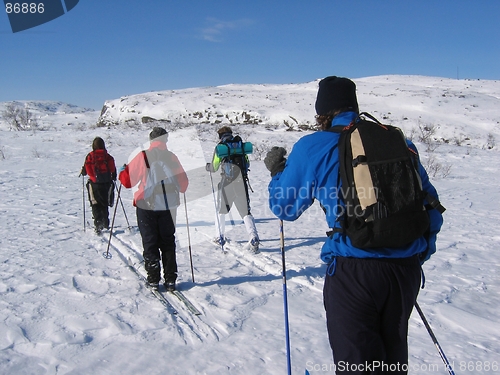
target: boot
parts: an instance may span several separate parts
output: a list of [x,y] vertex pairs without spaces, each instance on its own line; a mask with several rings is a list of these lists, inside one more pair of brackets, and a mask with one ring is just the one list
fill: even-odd
[[247,215],[243,217],[243,222],[244,220],[245,227],[249,236],[249,241],[247,245],[248,249],[256,254],[259,250],[259,246],[260,242],[255,223],[254,219],[252,215]]
[[160,260],[152,261],[145,260],[144,266],[147,273],[147,280],[148,284],[158,286],[159,282],[161,278],[160,271],[161,271],[160,264]]

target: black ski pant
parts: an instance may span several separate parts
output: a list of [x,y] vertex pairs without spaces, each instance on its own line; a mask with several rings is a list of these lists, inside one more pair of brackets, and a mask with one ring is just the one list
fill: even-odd
[[114,184],[110,183],[93,183],[90,179],[87,183],[88,195],[92,210],[92,213],[94,221],[94,225],[97,230],[101,230],[105,228],[109,230],[109,213],[108,208],[110,205],[110,199],[114,188]]
[[164,278],[165,282],[176,282],[177,274],[175,231],[176,210],[155,211],[142,209],[137,206],[137,219],[139,230],[141,234],[143,247],[143,255],[148,282],[155,283],[159,283],[161,278],[161,274],[160,259],[163,267]]
[[99,204],[95,204],[91,206],[94,223],[96,230],[109,229],[109,213],[107,204],[106,206]]
[[417,255],[410,258],[398,259],[362,259],[337,257],[335,268],[331,265],[325,279],[324,292],[324,303],[326,311],[328,333],[337,373],[348,374],[392,374],[390,375],[407,374],[408,354],[407,336],[408,332],[408,321],[419,291],[421,276],[421,269]]

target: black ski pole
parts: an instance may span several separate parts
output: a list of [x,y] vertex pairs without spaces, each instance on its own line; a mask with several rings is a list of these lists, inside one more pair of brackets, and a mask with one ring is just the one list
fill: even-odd
[[190,261],[192,277],[193,284],[195,281],[194,276],[194,272],[192,256],[191,245],[190,235],[188,217],[187,207],[186,196],[184,192],[183,194],[184,202],[186,221],[187,232],[188,238],[188,246]]
[[[112,236],[114,227],[114,223],[116,215],[117,207],[118,206],[116,203],[114,210],[110,232],[106,253],[103,253],[103,255],[106,259],[110,259],[111,257],[109,253],[109,250]],[[118,187],[117,199],[120,199],[120,194],[122,185],[120,183],[119,189]]]
[[282,267],[283,289],[284,310],[285,326],[286,352],[287,354],[287,363],[288,375],[291,375],[291,365],[290,344],[289,329],[288,310],[287,293],[286,276],[285,253],[284,231],[283,224],[283,220],[280,220],[280,244],[282,259]]
[[455,375],[455,374],[452,368],[439,343],[422,311],[418,303],[416,301],[415,303],[415,307],[419,314],[432,340],[437,349],[439,354],[445,365],[450,375]]
[[86,230],[86,216],[85,199],[85,183],[83,173],[82,176],[82,194],[83,212],[83,219],[84,233]]
[[[121,195],[118,195],[117,200],[119,200],[121,204],[124,214],[127,224],[129,231],[131,230],[131,227],[127,216],[123,202],[120,196]],[[115,183],[115,187],[118,191],[118,188],[116,188],[116,184]]]

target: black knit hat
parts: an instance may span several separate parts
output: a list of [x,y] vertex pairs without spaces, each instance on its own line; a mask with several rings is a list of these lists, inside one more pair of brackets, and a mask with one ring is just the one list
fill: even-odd
[[93,151],[98,150],[100,149],[105,150],[105,144],[104,140],[100,137],[95,137],[93,141],[92,146]]
[[150,133],[149,136],[150,140],[153,140],[160,137],[168,134],[166,130],[164,128],[158,127],[154,127]]
[[315,106],[317,115],[326,115],[330,112],[341,109],[350,109],[355,112],[359,111],[356,94],[356,86],[353,81],[347,78],[332,76],[330,76],[323,79],[319,82],[319,87]]

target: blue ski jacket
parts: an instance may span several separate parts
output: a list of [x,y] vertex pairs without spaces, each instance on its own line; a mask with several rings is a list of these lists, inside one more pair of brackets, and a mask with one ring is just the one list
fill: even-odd
[[[326,222],[330,228],[340,228],[339,216],[343,209],[344,205],[341,198],[338,149],[339,133],[326,131],[319,131],[302,138],[295,144],[289,156],[283,171],[276,174],[272,179],[268,187],[269,193],[269,205],[272,212],[279,218],[286,221],[294,221],[317,200],[325,208]],[[443,222],[442,216],[437,210],[433,209],[429,211],[430,217],[430,232],[427,238],[423,237],[419,238],[404,248],[379,248],[376,252],[354,247],[347,236],[342,233],[337,232],[327,238],[321,250],[321,259],[327,263],[332,263],[336,256],[359,258],[406,258],[420,253],[421,264],[428,259],[436,250],[436,237]],[[356,112],[344,112],[335,117],[332,122],[332,126],[339,125],[346,126],[358,116]],[[430,182],[426,172],[419,161],[419,172],[421,177],[423,189],[438,199],[437,192]],[[416,147],[407,139],[408,145],[416,151]]]

